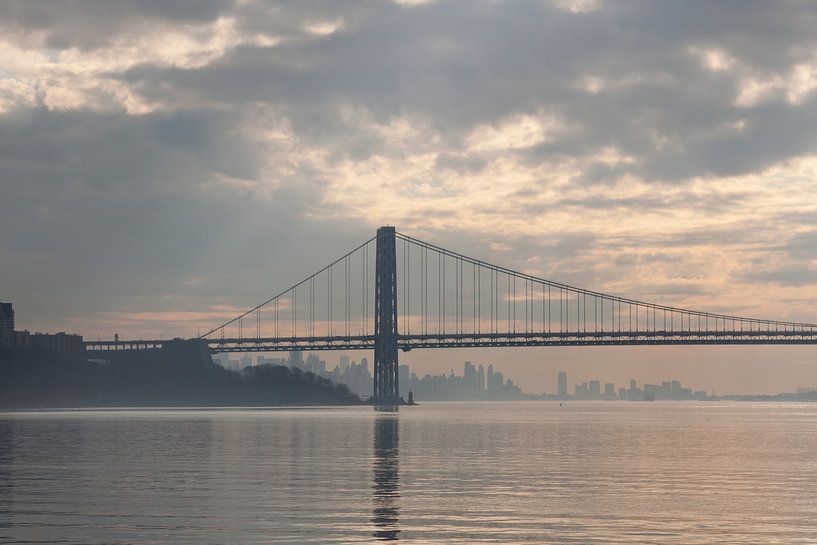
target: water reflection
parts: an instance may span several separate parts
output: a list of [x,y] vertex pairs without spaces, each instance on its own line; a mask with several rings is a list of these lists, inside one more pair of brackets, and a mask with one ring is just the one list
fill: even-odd
[[[15,423],[10,421],[0,421],[0,530],[5,530],[12,527],[11,516],[12,495],[14,491],[13,486],[15,481],[12,477],[11,469],[13,460],[13,447],[15,443]],[[0,533],[0,542],[4,542],[7,537],[4,533]]]
[[374,430],[373,502],[372,521],[376,527],[373,536],[381,540],[388,541],[397,540],[399,532],[398,525],[399,510],[398,506],[399,492],[399,422],[397,414],[382,414],[375,417]]

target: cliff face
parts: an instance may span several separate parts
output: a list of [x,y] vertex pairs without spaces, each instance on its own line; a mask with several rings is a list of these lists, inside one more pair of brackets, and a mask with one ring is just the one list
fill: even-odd
[[85,361],[36,350],[5,350],[0,353],[0,408],[88,407],[93,406],[200,406],[306,404],[357,404],[361,400],[346,387],[308,373],[279,366],[264,366],[246,369],[243,373],[230,372],[212,363],[209,353],[194,341],[180,341],[161,350],[115,354],[106,361]]

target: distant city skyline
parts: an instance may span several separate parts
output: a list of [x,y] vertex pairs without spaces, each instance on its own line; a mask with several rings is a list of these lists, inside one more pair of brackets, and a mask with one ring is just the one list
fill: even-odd
[[[402,364],[399,368],[400,395],[407,399],[410,391],[417,399],[434,400],[463,400],[472,399],[499,400],[522,399],[522,389],[510,377],[506,377],[494,364],[473,364],[469,361],[464,361],[462,375],[457,375],[452,367],[448,373],[427,373],[419,375],[408,365]],[[230,354],[220,354],[213,357],[214,362],[228,369],[235,371],[260,365],[279,365],[301,369],[346,385],[356,394],[367,397],[372,395],[372,376],[368,357],[362,357],[359,363],[346,353],[340,353],[335,363],[323,359],[315,352],[294,351],[284,355],[259,355],[241,354],[238,358]]]
[[711,393],[686,387],[680,381],[672,379],[662,381],[658,384],[641,383],[635,378],[631,378],[626,385],[595,379],[575,384],[572,389],[568,388],[568,373],[564,371],[559,371],[557,380],[559,385],[555,392],[545,392],[546,396],[556,397],[560,399],[589,400],[616,400],[639,401],[672,400],[704,400],[710,397]]
[[[456,379],[454,389],[447,399],[463,399],[472,397],[459,395],[461,391],[470,392],[477,389],[480,368],[482,368],[482,384],[487,386],[487,375],[489,366],[499,372],[499,379],[503,384],[508,378],[519,391],[506,396],[493,396],[494,399],[520,399],[524,396],[544,396],[554,398],[560,396],[559,377],[564,374],[565,384],[565,399],[621,399],[621,388],[627,392],[623,399],[642,399],[644,391],[652,391],[656,388],[675,388],[678,395],[666,396],[657,393],[656,399],[699,399],[710,396],[773,395],[784,393],[796,393],[805,394],[817,391],[817,385],[805,384],[796,384],[777,389],[769,388],[752,391],[744,391],[727,388],[713,388],[679,378],[679,374],[671,371],[664,373],[655,369],[645,375],[634,374],[626,378],[611,378],[624,376],[621,371],[615,372],[608,366],[599,373],[594,375],[568,368],[559,369],[543,379],[544,389],[514,378],[514,365],[508,362],[481,360],[464,360],[459,370],[452,367],[448,369],[417,367],[404,363],[400,365],[401,395],[407,396],[408,389],[414,388],[414,394],[423,393],[414,382],[404,382],[407,377],[414,377],[414,381],[424,378],[444,381],[448,376]],[[220,354],[214,356],[214,361],[230,369],[239,370],[243,367],[265,363],[292,367],[294,365],[350,386],[353,391],[361,395],[371,395],[371,360],[366,351],[332,353],[306,352],[274,353],[256,355],[242,354]],[[605,386],[613,384],[615,396],[605,396]],[[576,388],[585,385],[589,392],[576,396]],[[589,390],[594,381],[599,393],[593,396]],[[474,372],[469,375],[469,365]],[[493,399],[489,395],[482,399]],[[349,369],[353,372],[346,376]]]

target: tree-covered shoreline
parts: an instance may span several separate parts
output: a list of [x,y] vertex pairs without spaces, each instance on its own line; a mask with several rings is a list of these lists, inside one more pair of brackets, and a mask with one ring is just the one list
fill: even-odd
[[239,373],[225,369],[213,363],[191,365],[187,362],[140,359],[106,362],[72,358],[38,350],[4,350],[0,351],[0,409],[114,407],[139,406],[257,406],[292,405],[350,405],[364,403],[348,387],[310,373],[277,365],[266,365],[246,368]]

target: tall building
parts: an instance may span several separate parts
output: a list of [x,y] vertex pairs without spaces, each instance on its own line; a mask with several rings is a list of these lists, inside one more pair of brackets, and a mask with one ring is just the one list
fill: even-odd
[[589,383],[589,393],[592,398],[597,399],[601,397],[600,384],[599,380],[591,380]]
[[306,370],[314,373],[318,375],[318,371],[320,368],[320,360],[317,354],[313,353],[308,354],[305,362],[305,366]]
[[[325,360],[319,360],[316,367],[314,371],[314,373],[320,376],[324,376],[326,373],[326,364]],[[368,367],[366,367],[366,371],[368,374]]]
[[14,313],[12,303],[0,303],[0,344],[9,348],[13,348],[15,346],[14,325]]
[[637,386],[637,383],[635,379],[630,379],[630,387],[627,392],[627,398],[631,400],[636,400],[641,398],[641,394],[640,390]]
[[486,388],[485,381],[485,372],[484,368],[482,364],[478,365],[477,378],[477,384],[478,392],[484,392]]
[[616,398],[615,389],[614,383],[605,383],[604,388],[604,395],[605,399],[614,399]]
[[567,397],[567,373],[561,370],[558,374],[558,395],[561,397]]
[[303,367],[303,353],[298,350],[289,352],[288,366],[292,368],[299,367]]
[[466,388],[469,392],[473,393],[477,393],[477,374],[475,366],[469,361],[464,361],[464,368],[463,377]]
[[674,395],[680,395],[682,389],[680,381],[674,380],[672,380],[670,384],[670,388]]
[[501,390],[504,385],[505,385],[505,381],[504,376],[502,372],[496,371],[494,374],[494,389],[497,390]]

